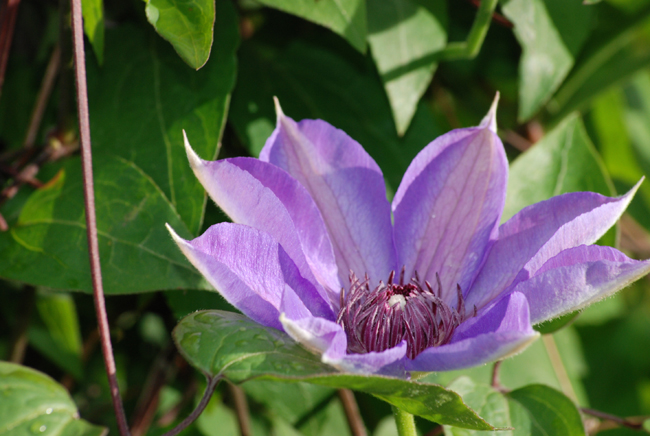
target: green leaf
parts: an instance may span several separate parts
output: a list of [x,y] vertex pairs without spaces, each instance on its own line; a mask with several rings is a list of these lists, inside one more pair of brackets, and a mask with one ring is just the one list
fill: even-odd
[[539,436],[553,435],[558,436],[585,436],[585,431],[580,414],[574,403],[561,393],[547,386],[541,385],[530,385],[511,392],[507,394],[509,401],[511,421],[514,428],[514,436],[524,435]]
[[36,297],[36,307],[41,320],[45,327],[32,323],[28,331],[30,345],[40,352],[66,372],[72,374],[77,380],[81,380],[83,373],[83,367],[81,359],[82,347],[82,342],[75,302],[71,295],[67,293],[39,290]]
[[306,383],[295,383],[289,384],[281,382],[268,380],[254,379],[243,384],[242,387],[249,396],[259,403],[263,404],[270,410],[283,419],[292,424],[296,424],[314,409],[330,401],[335,394],[333,389]]
[[513,22],[515,35],[523,50],[519,68],[519,120],[526,120],[532,117],[551,97],[561,84],[573,66],[577,55],[586,39],[590,29],[592,8],[583,6],[579,0],[505,0],[502,4],[502,11],[509,20]]
[[438,385],[411,382],[397,378],[339,373],[332,367],[321,362],[319,357],[304,349],[283,332],[257,324],[242,315],[220,311],[202,311],[187,316],[174,329],[173,336],[178,348],[191,365],[208,375],[224,377],[233,382],[240,383],[257,377],[286,382],[307,382],[334,388],[348,388],[372,394],[408,412],[439,423],[482,430],[495,429],[464,404],[457,394]]
[[547,106],[547,110],[553,117],[551,121],[560,120],[573,111],[583,108],[593,98],[611,86],[628,78],[650,64],[650,47],[646,30],[650,16],[650,7],[646,6],[642,9],[632,14],[621,17],[617,11],[609,9],[602,12],[608,17],[602,22],[609,25],[613,30],[601,30],[586,44],[585,52],[567,79]]
[[0,362],[0,386],[2,386],[2,407],[0,407],[0,435],[5,436],[104,436],[109,431],[105,428],[93,425],[79,418],[76,406],[65,389],[48,376],[32,369],[16,364],[5,362]]
[[[462,397],[464,402],[486,420],[496,427],[501,428],[506,428],[511,427],[510,417],[507,399],[501,393],[490,386],[485,384],[477,384],[471,378],[463,376],[459,378],[446,387],[456,392]],[[484,432],[479,432],[455,427],[445,426],[445,436],[455,436],[486,435],[492,433]],[[502,431],[497,434],[504,436],[510,436],[513,434],[509,431]]]
[[82,346],[82,342],[76,308],[74,300],[70,294],[66,293],[58,293],[42,291],[37,294],[36,305],[40,317],[54,339],[59,345],[63,349],[77,355],[81,356]]
[[[179,288],[210,289],[203,277],[193,268],[171,240],[164,225],[167,221],[180,235],[187,238],[192,237],[173,207],[150,178],[132,163],[116,157],[105,156],[95,162],[95,187],[97,222],[104,288],[107,294],[116,294]],[[64,166],[64,172],[43,188],[31,195],[11,231],[0,234],[0,276],[36,285],[91,292],[92,288],[89,268],[80,163],[78,159],[69,159]]]
[[356,49],[363,53],[366,49],[366,37],[367,29],[366,6],[365,0],[258,0],[261,4],[287,12],[323,26],[342,36]]
[[564,193],[579,191],[591,191],[610,196],[614,194],[613,187],[598,153],[591,142],[578,115],[574,114],[567,118],[528,151],[524,153],[511,164],[508,183],[506,203],[502,220],[507,220],[524,207]]
[[103,0],[82,0],[82,11],[84,26],[84,31],[93,48],[95,54],[100,65],[103,64],[104,46],[104,35],[105,31],[104,26]]
[[230,1],[218,1],[217,6],[217,23],[214,42],[219,48],[201,71],[197,72],[187,69],[170,48],[152,32],[125,26],[107,32],[106,62],[102,69],[92,62],[88,62],[88,81],[93,147],[97,154],[96,159],[105,154],[116,154],[140,167],[157,184],[179,213],[192,234],[196,235],[201,227],[206,197],[203,188],[189,167],[183,146],[182,133],[184,128],[196,152],[205,159],[215,158],[227,115],[229,95],[234,84],[236,66],[235,53],[238,42],[236,14]]
[[[161,37],[170,42],[178,54],[188,65],[197,70],[204,66],[209,57],[213,41],[213,27],[215,23],[215,0],[147,0],[145,10],[148,21],[152,24]],[[223,49],[218,46],[219,50]]]
[[446,3],[434,0],[368,0],[368,39],[374,60],[383,82],[390,103],[398,134],[403,135],[407,129],[416,111],[418,102],[430,83],[437,65],[431,55],[445,47],[447,39],[446,24]]
[[297,120],[308,118],[320,118],[343,130],[362,145],[381,167],[389,188],[389,195],[396,190],[407,167],[415,155],[427,144],[443,133],[426,104],[421,101],[409,129],[404,137],[399,138],[395,129],[392,114],[382,86],[372,66],[367,64],[363,58],[359,59],[360,65],[350,63],[334,54],[317,47],[299,43],[292,44],[284,51],[279,53],[266,46],[246,43],[240,52],[240,73],[237,87],[233,95],[230,119],[239,137],[253,155],[257,155],[274,129],[276,120],[272,97],[277,95],[285,114]]

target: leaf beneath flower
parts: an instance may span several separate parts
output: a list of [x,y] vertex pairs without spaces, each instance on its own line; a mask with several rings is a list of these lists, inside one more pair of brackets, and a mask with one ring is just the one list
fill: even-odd
[[304,349],[283,332],[262,326],[239,314],[214,310],[194,313],[182,319],[173,332],[174,339],[180,351],[193,366],[209,376],[222,376],[237,384],[258,377],[270,380],[289,382],[306,382],[334,388],[348,388],[372,394],[408,412],[442,424],[478,430],[494,430],[495,428],[466,405],[458,394],[439,385],[409,381],[390,377],[338,373],[336,369],[321,362],[319,357]]

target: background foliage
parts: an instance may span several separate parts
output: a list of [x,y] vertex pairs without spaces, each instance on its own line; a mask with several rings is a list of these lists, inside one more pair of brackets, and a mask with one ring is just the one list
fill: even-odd
[[[471,34],[479,2],[471,0],[119,0],[83,0],[100,251],[120,384],[134,436],[161,434],[182,420],[200,398],[205,379],[185,361],[213,375],[224,372],[246,392],[252,435],[339,436],[350,433],[336,388],[355,387],[366,428],[375,436],[397,434],[387,401],[425,417],[417,421],[419,431],[461,436],[498,427],[513,435],[578,435],[603,431],[615,436],[636,433],[580,414],[577,407],[588,407],[624,417],[650,416],[650,285],[647,278],[583,312],[537,327],[546,334],[519,356],[504,361],[499,374],[506,393],[490,387],[492,366],[426,376],[420,388],[373,378],[340,378],[307,354],[301,368],[244,365],[241,369],[201,365],[210,352],[229,362],[235,350],[205,348],[182,338],[205,329],[197,314],[181,322],[175,333],[182,356],[172,341],[172,330],[183,316],[202,309],[232,310],[190,265],[166,233],[165,222],[187,239],[226,218],[208,200],[186,161],[181,134],[184,128],[197,153],[205,159],[258,154],[275,125],[272,96],[278,96],[285,113],[295,119],[322,118],[358,140],[382,167],[392,196],[410,160],[431,140],[450,129],[478,124],[498,89],[502,94],[497,121],[511,164],[505,219],[529,204],[566,192],[588,190],[610,195],[622,194],[650,171],[650,0],[500,0],[478,56],[468,60],[463,43]],[[101,434],[103,425],[116,433],[92,305],[76,126],[67,2],[22,0],[0,99],[0,212],[6,224],[0,233],[0,359],[25,364],[0,363],[0,435]],[[600,241],[643,259],[650,257],[650,185],[645,181],[619,226]],[[233,406],[240,390],[222,382],[205,412],[184,434],[230,436],[240,432]],[[290,354],[306,352],[265,331],[236,336],[242,319],[217,316],[213,320],[245,355],[269,341]],[[61,62],[41,123],[34,129],[28,125],[51,55],[61,52]],[[30,166],[39,173],[17,184],[16,173]],[[426,400],[449,398],[446,410]]]

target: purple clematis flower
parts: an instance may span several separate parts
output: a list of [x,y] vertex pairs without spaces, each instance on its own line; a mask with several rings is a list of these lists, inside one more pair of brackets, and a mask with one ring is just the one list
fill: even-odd
[[387,200],[382,171],[360,145],[342,131],[321,120],[292,121],[277,105],[277,126],[257,159],[242,157],[209,162],[199,158],[184,139],[190,165],[211,197],[234,223],[218,223],[190,242],[169,231],[189,260],[228,301],[259,324],[280,329],[342,371],[408,376],[408,371],[438,371],[460,369],[500,359],[520,351],[539,336],[531,325],[580,309],[619,290],[650,271],[650,261],[634,261],[611,247],[592,245],[619,219],[639,185],[621,197],[611,198],[589,192],[568,193],[527,207],[499,226],[505,200],[508,164],[502,143],[496,133],[496,98],[489,112],[478,127],[453,130],[427,145],[409,166],[391,204]]

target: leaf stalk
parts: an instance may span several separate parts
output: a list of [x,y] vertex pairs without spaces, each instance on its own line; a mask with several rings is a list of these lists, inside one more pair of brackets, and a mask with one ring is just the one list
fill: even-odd
[[498,0],[482,0],[467,38],[465,42],[456,42],[448,43],[446,47],[435,55],[439,61],[457,60],[466,59],[472,59],[476,57],[480,51],[491,23],[493,14],[497,6]]
[[413,415],[398,408],[392,405],[392,410],[394,415],[397,428],[399,436],[417,436],[417,432]]

